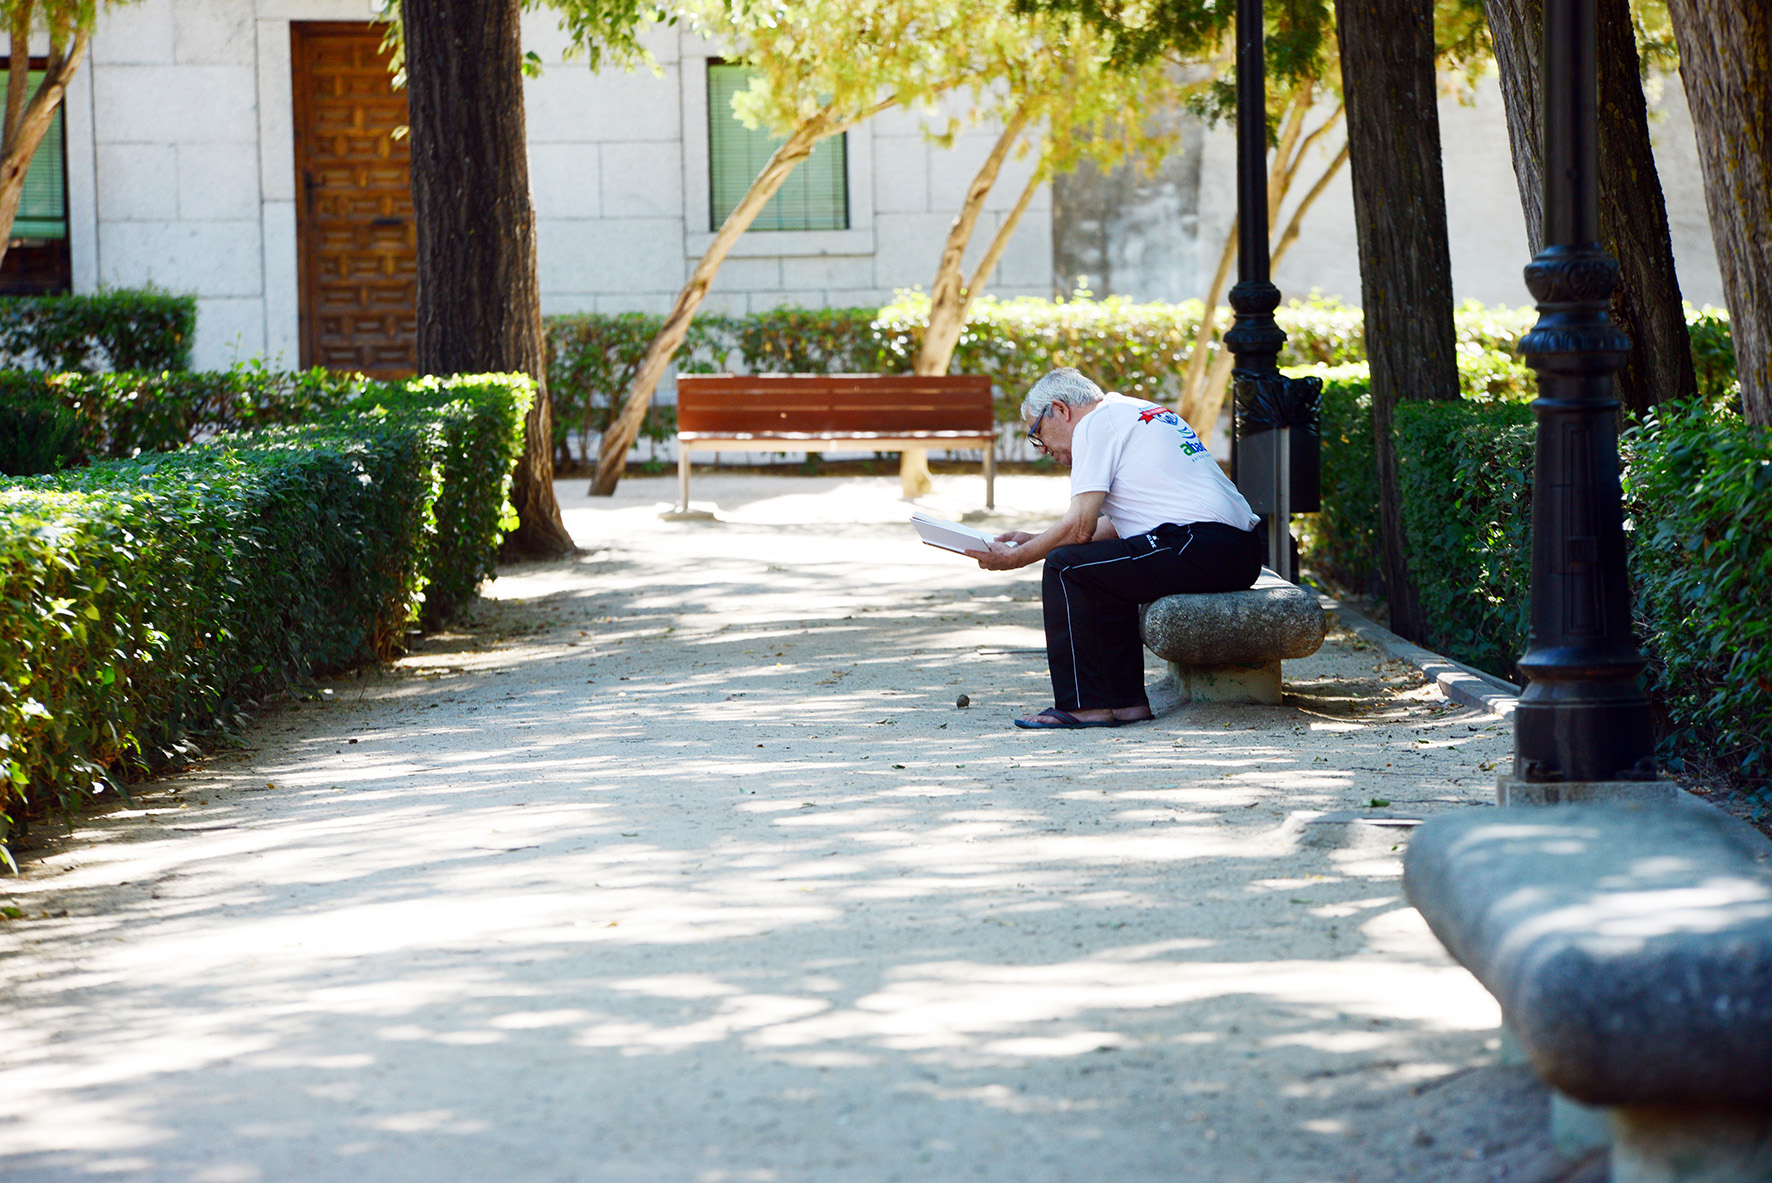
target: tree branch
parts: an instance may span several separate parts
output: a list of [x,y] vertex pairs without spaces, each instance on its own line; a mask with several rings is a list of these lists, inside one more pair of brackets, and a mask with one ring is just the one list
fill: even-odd
[[983,206],[1014,143],[1029,122],[1028,105],[1019,105],[970,182],[960,209],[945,240],[931,294],[930,316],[914,368],[917,374],[944,373],[964,322],[964,311],[971,301],[962,278],[963,256],[973,234]]
[[599,448],[598,469],[588,492],[592,495],[609,496],[625,471],[625,458],[634,441],[659,381],[685,338],[695,313],[729,252],[795,167],[810,155],[815,144],[832,132],[829,107],[802,124],[775,150],[734,210],[728,215],[677,298],[657,336],[651,342],[618,414],[605,431]]
[[1312,204],[1326,189],[1333,178],[1349,158],[1349,145],[1344,141],[1339,151],[1309,191],[1304,196],[1293,212],[1285,231],[1273,247],[1270,258],[1270,266],[1277,267],[1290,245],[1300,236],[1302,221]]
[[987,278],[1000,261],[1019,223],[1044,179],[1037,169],[1030,177],[1015,205],[1004,218],[966,288],[965,306],[962,317],[963,323]]
[[7,92],[3,131],[0,131],[0,151],[9,156],[15,146],[28,95],[29,71],[29,46],[34,4],[34,0],[21,0],[13,11],[10,26],[11,44]]

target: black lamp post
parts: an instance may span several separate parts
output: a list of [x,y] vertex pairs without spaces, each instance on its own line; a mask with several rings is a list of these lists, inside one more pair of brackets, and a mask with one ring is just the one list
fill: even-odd
[[1529,648],[1519,664],[1530,680],[1515,713],[1515,758],[1511,778],[1502,778],[1501,799],[1555,801],[1618,793],[1581,787],[1609,784],[1628,793],[1632,782],[1657,782],[1649,701],[1637,682],[1644,663],[1632,639],[1620,489],[1613,375],[1623,362],[1630,343],[1607,314],[1619,267],[1599,243],[1596,195],[1596,75],[1595,0],[1546,0],[1543,39],[1545,247],[1524,271],[1541,316],[1519,348],[1538,376]]
[[1273,316],[1282,296],[1269,275],[1267,160],[1263,0],[1238,0],[1236,19],[1238,178],[1238,282],[1227,295],[1235,318],[1223,341],[1234,355],[1233,386],[1232,475],[1255,512],[1268,518],[1268,566],[1283,577],[1293,579],[1289,526],[1291,513],[1318,510],[1318,416],[1322,383],[1317,379],[1288,379],[1278,372],[1277,357],[1287,338]]
[[1272,316],[1281,298],[1269,275],[1267,163],[1263,0],[1237,0],[1236,29],[1238,175],[1238,281],[1227,296],[1236,317],[1223,339],[1236,358],[1232,377],[1239,383],[1278,377],[1277,356],[1287,338]]

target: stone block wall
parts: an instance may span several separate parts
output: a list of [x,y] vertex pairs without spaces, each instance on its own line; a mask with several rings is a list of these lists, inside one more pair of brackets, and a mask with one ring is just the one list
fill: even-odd
[[[256,357],[281,365],[297,364],[299,319],[289,25],[292,20],[364,21],[375,15],[368,0],[142,0],[105,11],[68,102],[71,240],[77,290],[148,283],[198,296],[200,321],[193,364],[208,368]],[[544,10],[525,17],[525,43],[544,60],[544,72],[525,87],[543,309],[549,313],[666,309],[710,238],[707,216],[705,60],[719,49],[673,28],[649,35],[660,71],[608,69],[598,74],[569,59],[554,17]],[[786,305],[880,304],[899,286],[928,285],[964,186],[995,138],[992,128],[972,129],[947,151],[929,144],[916,118],[900,115],[850,133],[850,231],[750,235],[723,269],[706,307],[735,312]],[[1043,196],[1025,218],[993,287],[1001,294],[1046,294],[1051,269],[1049,203]],[[1018,164],[993,196],[974,256],[1018,193],[1026,167]]]

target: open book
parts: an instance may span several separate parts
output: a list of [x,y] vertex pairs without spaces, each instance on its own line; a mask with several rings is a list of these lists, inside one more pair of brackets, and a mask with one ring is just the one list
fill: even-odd
[[914,511],[910,519],[924,543],[959,553],[988,550],[992,536],[968,526],[935,517],[919,511]]

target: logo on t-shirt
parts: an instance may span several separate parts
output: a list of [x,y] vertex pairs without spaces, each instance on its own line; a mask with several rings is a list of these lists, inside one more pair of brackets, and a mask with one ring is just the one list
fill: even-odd
[[1153,422],[1161,423],[1175,428],[1181,437],[1180,446],[1183,453],[1190,456],[1207,451],[1191,427],[1182,420],[1176,413],[1165,408],[1154,406],[1140,412],[1139,422],[1147,425]]

